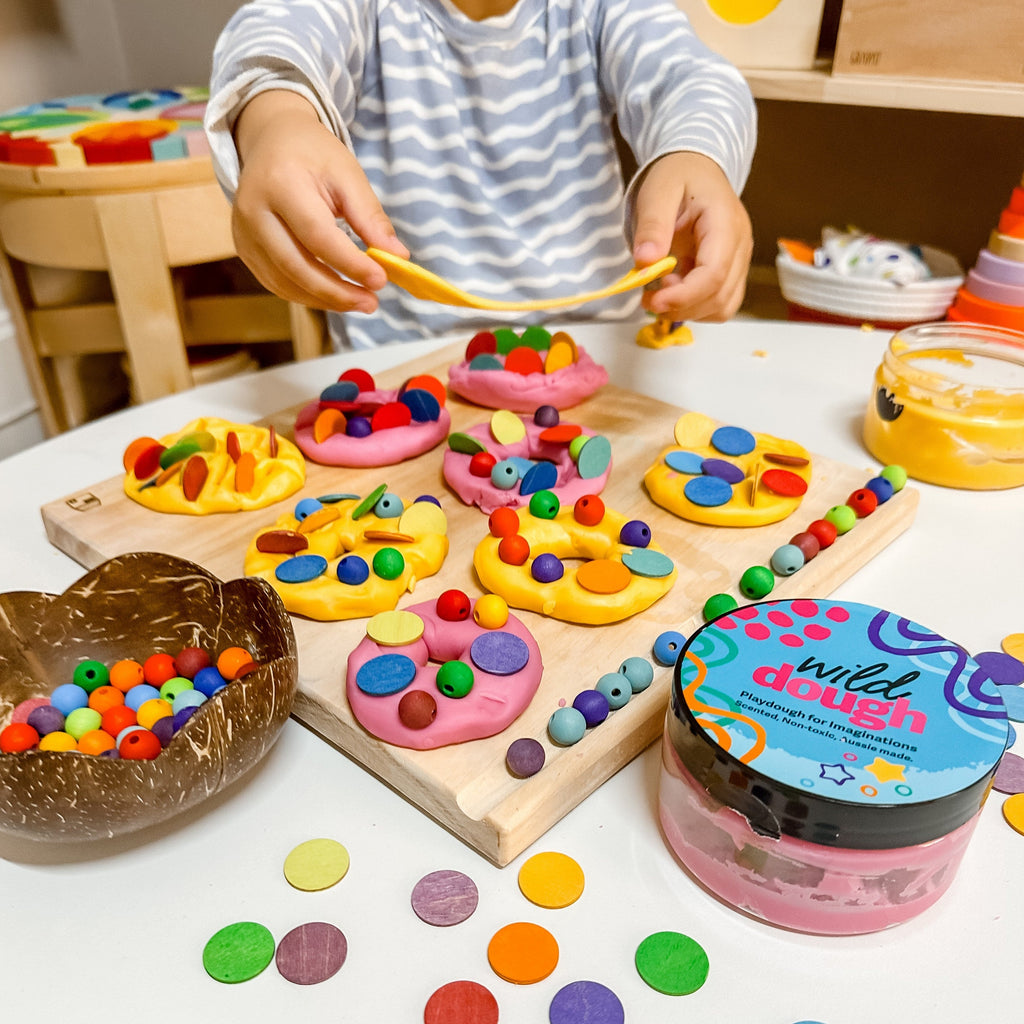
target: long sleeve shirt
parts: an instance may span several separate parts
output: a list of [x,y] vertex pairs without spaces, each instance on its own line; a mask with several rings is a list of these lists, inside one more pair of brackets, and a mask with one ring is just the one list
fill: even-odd
[[[236,115],[255,94],[268,89],[292,89],[311,102],[321,118],[354,153],[414,262],[478,295],[513,300],[578,294],[609,284],[630,269],[630,204],[635,183],[650,162],[672,151],[697,151],[718,162],[738,194],[750,169],[757,121],[750,91],[737,69],[702,44],[672,0],[519,0],[506,15],[474,22],[446,0],[260,0],[242,7],[228,23],[216,47],[206,123],[217,174],[230,197],[237,185],[239,164],[231,133]],[[417,300],[390,283],[379,293],[380,307],[374,315],[349,314],[333,325],[355,348],[422,338],[457,329],[544,322],[543,314],[490,314]],[[590,320],[622,319],[636,312],[637,296],[628,294],[579,307],[574,314]],[[629,188],[624,187],[615,130],[616,123],[640,169]]]

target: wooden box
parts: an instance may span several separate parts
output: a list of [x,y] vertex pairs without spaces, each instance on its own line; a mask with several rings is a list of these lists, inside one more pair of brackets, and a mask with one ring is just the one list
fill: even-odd
[[814,65],[825,2],[821,0],[687,0],[676,0],[677,5],[688,17],[694,30],[704,43],[740,68],[775,69],[809,69]]
[[1019,0],[983,0],[974,4],[957,0],[844,0],[839,24],[833,68],[833,74],[857,74],[968,81],[982,81],[1024,84],[1024,4]]

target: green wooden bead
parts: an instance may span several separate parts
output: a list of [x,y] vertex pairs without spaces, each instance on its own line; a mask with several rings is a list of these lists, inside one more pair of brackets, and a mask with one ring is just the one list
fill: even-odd
[[471,691],[474,681],[474,672],[468,664],[459,660],[450,660],[441,665],[437,672],[436,679],[436,685],[438,690],[447,697],[455,699],[464,697]]
[[723,614],[730,612],[738,607],[738,602],[732,595],[724,593],[718,593],[708,598],[703,607],[703,614],[706,621],[709,621]]
[[886,479],[892,484],[894,492],[900,491],[905,485],[907,481],[907,472],[901,465],[888,465],[882,469],[879,475]]
[[405,568],[405,560],[402,554],[396,548],[386,547],[377,551],[374,556],[372,562],[373,571],[380,579],[393,580],[401,576]]
[[554,519],[560,510],[560,502],[556,495],[550,490],[541,490],[534,493],[530,498],[529,509],[532,516],[539,519]]
[[89,693],[96,689],[109,683],[109,670],[102,662],[95,660],[87,660],[80,663],[75,669],[73,675],[73,683]]
[[824,517],[826,521],[831,522],[836,528],[838,536],[848,533],[856,525],[857,519],[855,511],[848,505],[842,504],[834,506],[827,511]]
[[740,579],[739,588],[744,596],[752,600],[758,600],[768,595],[774,587],[774,575],[768,567],[759,565],[750,567],[744,572]]

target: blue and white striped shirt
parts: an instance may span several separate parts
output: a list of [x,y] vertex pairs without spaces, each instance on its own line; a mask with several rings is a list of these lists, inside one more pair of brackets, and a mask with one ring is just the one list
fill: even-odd
[[[469,292],[502,299],[557,297],[601,288],[631,269],[628,216],[613,126],[614,118],[642,168],[669,151],[700,151],[720,164],[738,193],[750,169],[756,130],[753,100],[740,72],[700,43],[672,0],[521,0],[504,16],[474,22],[446,0],[260,0],[242,7],[226,26],[215,51],[207,127],[219,179],[230,196],[237,184],[238,160],[230,133],[236,116],[250,97],[271,87],[295,90],[315,105],[320,117],[354,152],[412,259]],[[496,315],[420,301],[389,284],[379,293],[380,308],[374,315],[347,314],[344,329],[355,348],[418,339],[463,327],[494,326]],[[573,314],[590,319],[623,319],[637,310],[635,293],[581,306]],[[543,314],[499,315],[502,324],[542,323]]]

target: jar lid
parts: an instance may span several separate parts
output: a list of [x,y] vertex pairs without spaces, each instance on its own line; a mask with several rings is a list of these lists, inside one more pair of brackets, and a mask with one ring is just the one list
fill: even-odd
[[692,634],[676,661],[668,734],[687,769],[712,797],[743,814],[757,833],[778,838],[783,834],[823,845],[867,849],[912,846],[946,835],[971,818],[981,808],[1008,737],[1007,711],[990,675],[958,645],[905,618],[868,605],[800,598],[747,605],[719,617]]

